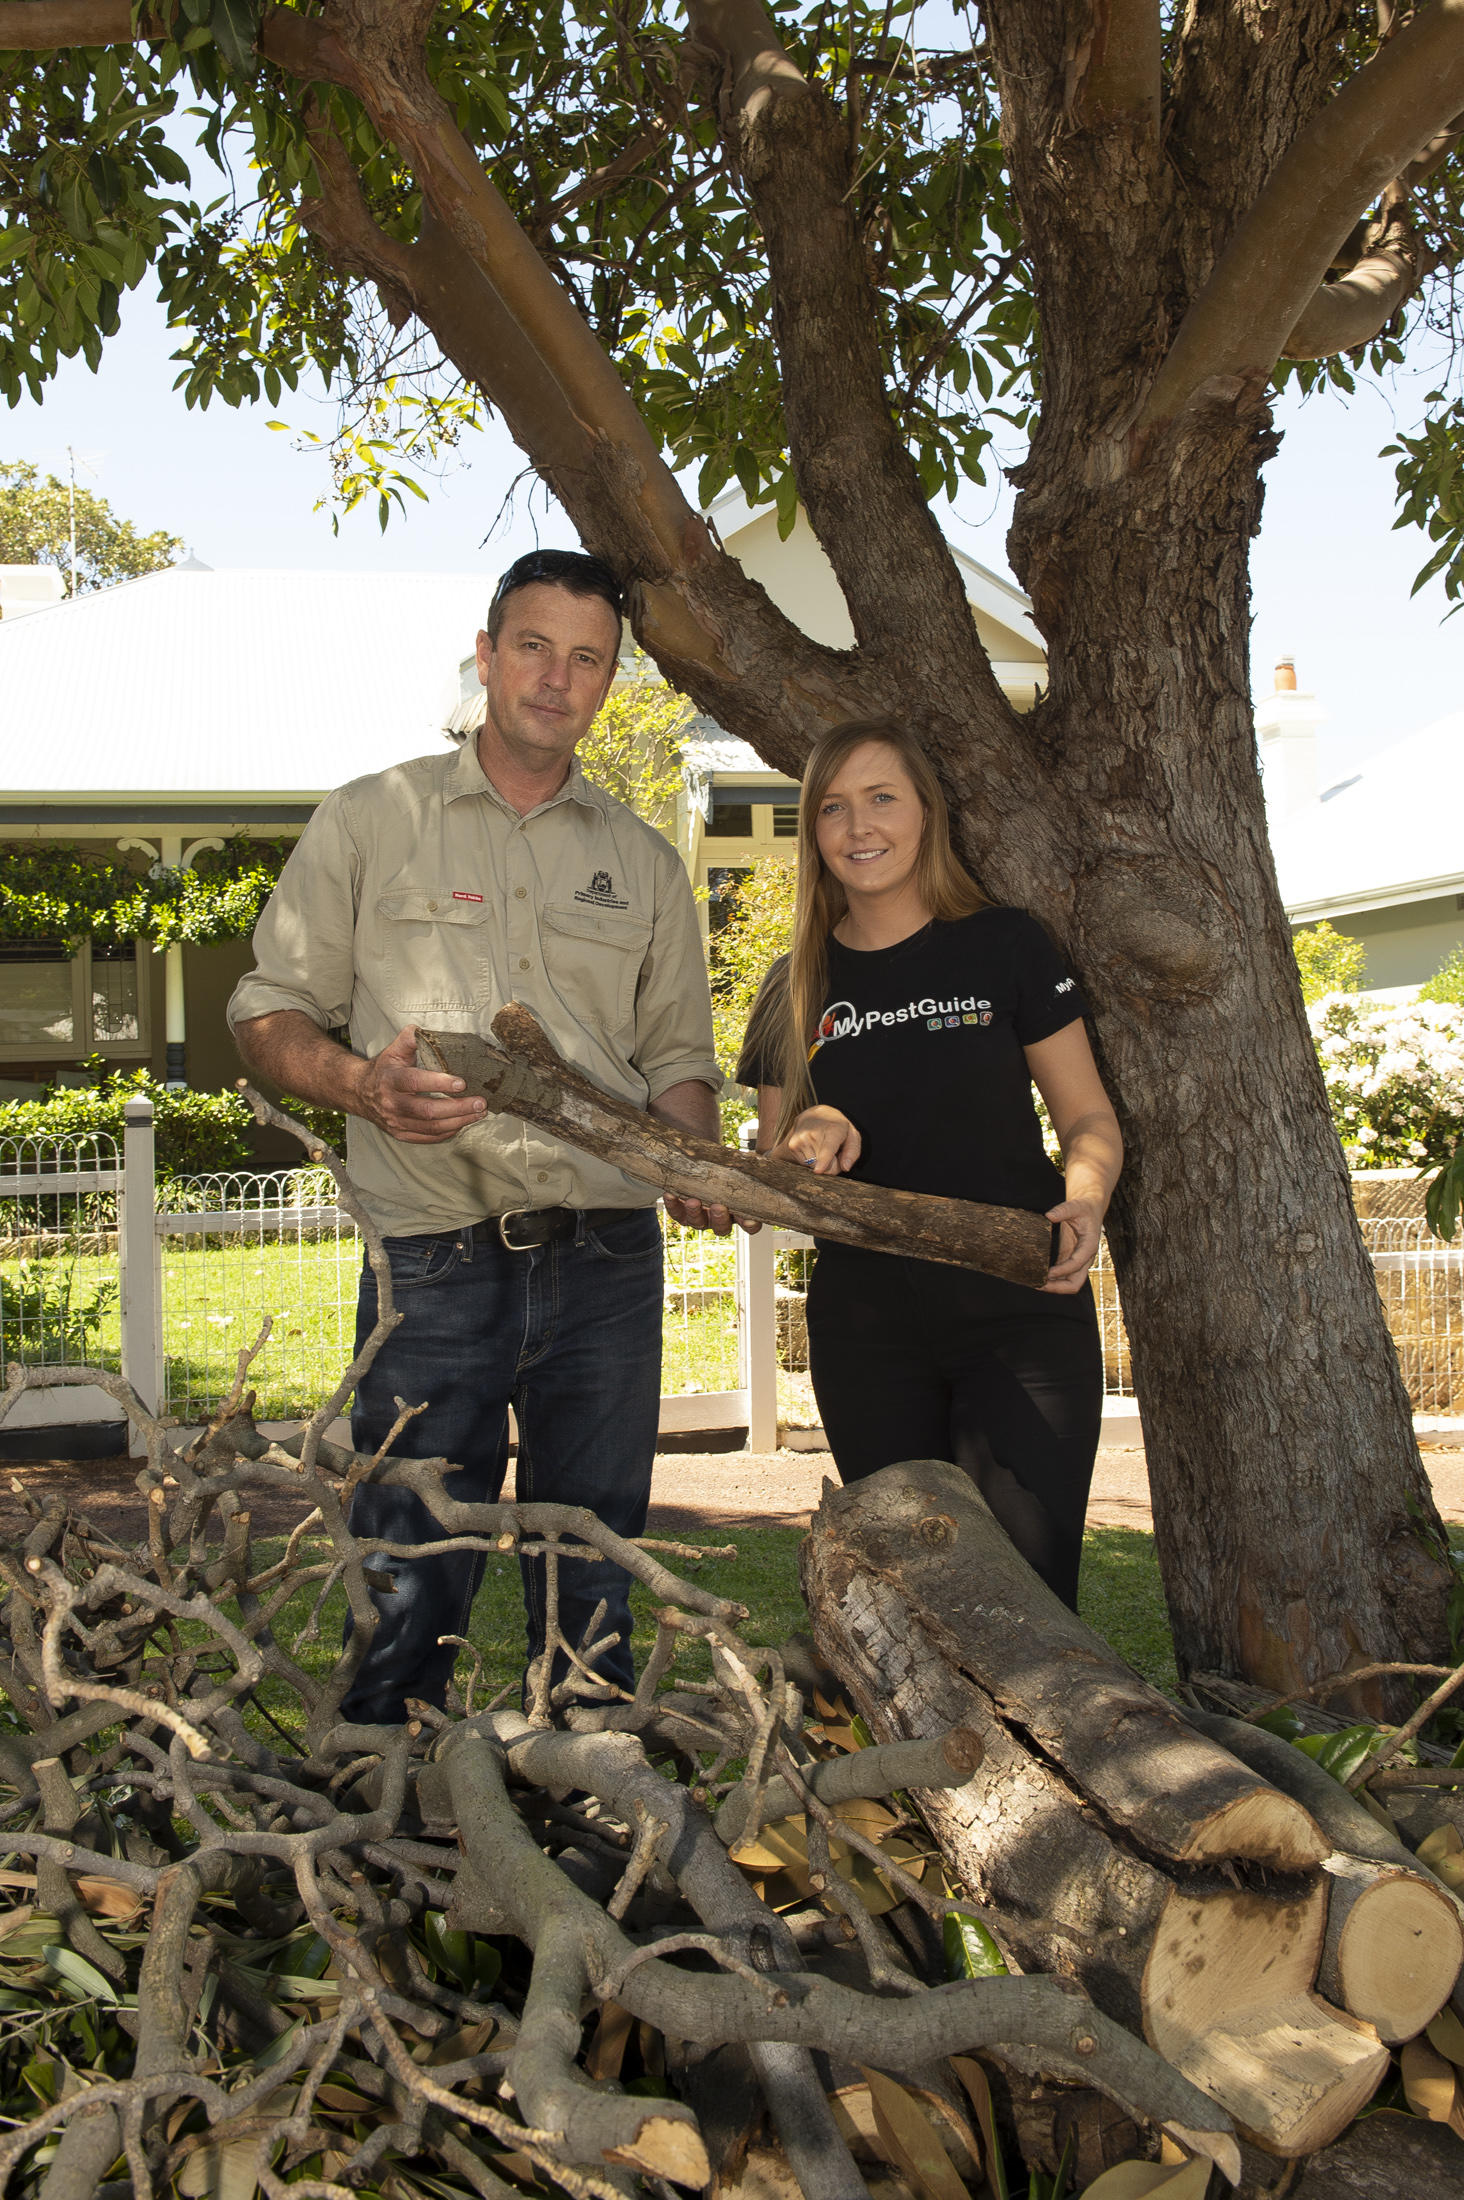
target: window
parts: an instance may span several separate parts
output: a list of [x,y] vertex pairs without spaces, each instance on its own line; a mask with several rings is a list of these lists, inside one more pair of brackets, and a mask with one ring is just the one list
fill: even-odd
[[729,803],[721,801],[714,793],[712,809],[706,827],[706,837],[745,839],[751,838],[753,834],[752,806],[747,803]]
[[137,944],[85,943],[69,957],[61,940],[0,941],[0,1060],[75,1058],[97,1051],[137,1057],[146,1051],[146,1008]]
[[798,827],[798,804],[794,803],[789,805],[777,804],[772,806],[772,829],[774,838],[796,838]]

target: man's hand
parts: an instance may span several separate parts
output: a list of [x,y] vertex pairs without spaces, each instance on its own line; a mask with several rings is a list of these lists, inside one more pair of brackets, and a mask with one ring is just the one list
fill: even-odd
[[720,1236],[728,1236],[735,1225],[751,1235],[762,1229],[761,1222],[752,1218],[735,1215],[723,1205],[705,1203],[696,1199],[663,1193],[663,1204],[669,1217],[684,1227],[710,1230]]
[[416,1028],[408,1026],[382,1052],[361,1065],[353,1110],[402,1143],[444,1143],[484,1115],[486,1104],[481,1097],[466,1094],[464,1081],[446,1073],[417,1069]]

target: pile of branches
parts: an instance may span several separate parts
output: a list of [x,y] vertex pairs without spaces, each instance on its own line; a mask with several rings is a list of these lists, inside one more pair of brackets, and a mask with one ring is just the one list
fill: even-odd
[[[59,2200],[231,2190],[318,2196],[554,2188],[581,2200],[722,2183],[764,2109],[807,2200],[861,2200],[868,2188],[831,2095],[852,2072],[872,2087],[885,2151],[917,2186],[939,2184],[903,2114],[909,2100],[975,2102],[980,2135],[961,2174],[1000,2180],[989,2099],[973,2056],[1105,2094],[1150,2135],[1237,2173],[1226,2115],[1139,2040],[1057,1978],[933,1973],[948,1918],[958,1947],[981,1941],[977,1912],[887,1831],[918,1824],[918,1796],[968,1782],[981,1753],[970,1733],[836,1751],[795,1660],[746,1639],[747,1610],[667,1563],[705,1554],[616,1536],[586,1510],[539,1504],[467,1504],[447,1494],[448,1461],[356,1455],[324,1435],[397,1318],[383,1248],[334,1158],[310,1141],[363,1229],[381,1295],[378,1326],[330,1399],[286,1440],[268,1441],[251,1422],[245,1352],[232,1393],[186,1449],[116,1376],[92,1368],[63,1374],[111,1390],[145,1441],[145,1532],[130,1546],[54,1505],[0,1555],[0,1683],[17,1718],[0,1743],[0,1845],[10,1886],[35,1890],[0,1926],[0,2024],[26,2035],[25,1959],[62,1981],[95,2054],[35,2053],[25,2067],[37,2113],[0,2137],[0,2186]],[[380,1545],[352,1533],[351,1492],[367,1479],[415,1490],[454,1549],[543,1561],[547,1583],[546,1653],[491,1701],[470,1644],[446,1710],[418,1702],[402,1727],[355,1726],[339,1710],[378,1624],[372,1578]],[[561,1569],[587,1559],[615,1561],[655,1601],[655,1640],[632,1691],[604,1678],[602,1618],[571,1643],[557,1621]],[[255,1550],[250,1509],[260,1491],[309,1504],[281,1554]],[[311,1653],[335,1591],[351,1613],[350,1641],[333,1665]],[[795,1887],[777,1868],[796,1830]],[[14,1369],[7,1403],[38,1378]]]

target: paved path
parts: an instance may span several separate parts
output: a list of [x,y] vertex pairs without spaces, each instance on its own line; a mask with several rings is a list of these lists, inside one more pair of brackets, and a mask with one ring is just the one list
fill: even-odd
[[[832,1466],[827,1454],[783,1451],[772,1455],[725,1451],[710,1453],[670,1452],[657,1457],[651,1524],[653,1532],[704,1532],[753,1523],[793,1529],[805,1527]],[[0,1467],[0,1532],[14,1532],[26,1517],[10,1486],[13,1479],[42,1501],[61,1494],[112,1534],[132,1540],[142,1525],[141,1504],[132,1485],[138,1463],[119,1459],[76,1463],[52,1462]],[[1127,1526],[1146,1531],[1152,1526],[1143,1450],[1134,1446],[1100,1450],[1088,1515],[1089,1526]],[[1464,1455],[1456,1450],[1425,1450],[1423,1456],[1442,1515],[1447,1519],[1464,1521]],[[303,1509],[294,1500],[260,1493],[251,1501],[256,1534],[282,1533]]]

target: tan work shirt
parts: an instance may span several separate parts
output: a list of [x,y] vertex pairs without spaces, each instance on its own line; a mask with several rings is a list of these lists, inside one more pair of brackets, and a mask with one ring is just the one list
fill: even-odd
[[[629,809],[586,780],[577,762],[557,795],[522,818],[484,776],[471,739],[455,753],[424,757],[351,783],[325,797],[302,835],[254,932],[256,968],[238,983],[228,1008],[230,1026],[282,1009],[300,1009],[324,1030],[348,1025],[354,1052],[372,1058],[407,1024],[489,1033],[493,1015],[511,999],[531,1009],[564,1057],[607,1090],[643,1108],[676,1084],[695,1079],[719,1090],[705,964],[690,884],[674,848]],[[369,1211],[386,1235],[424,1235],[521,1208],[652,1205],[653,1189],[509,1116],[490,1114],[443,1145],[403,1144],[363,1119],[349,1119],[348,1164]]]

